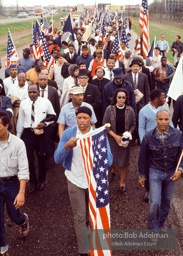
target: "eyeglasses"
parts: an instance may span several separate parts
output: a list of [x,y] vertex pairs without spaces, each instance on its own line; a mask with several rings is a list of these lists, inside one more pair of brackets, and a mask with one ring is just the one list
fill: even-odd
[[121,99],[126,99],[126,96],[119,96],[116,98]]
[[85,80],[89,77],[79,77],[77,78],[81,80]]

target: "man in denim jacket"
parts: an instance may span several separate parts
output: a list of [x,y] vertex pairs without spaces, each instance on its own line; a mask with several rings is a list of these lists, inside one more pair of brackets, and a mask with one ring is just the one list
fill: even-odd
[[182,133],[178,130],[169,126],[170,120],[170,115],[169,111],[165,109],[162,109],[157,112],[156,118],[157,126],[154,130],[149,131],[144,137],[141,146],[138,164],[139,170],[139,178],[138,182],[143,186],[148,172],[147,166],[149,165],[149,173],[150,193],[149,198],[148,221],[148,229],[163,229],[169,212],[173,195],[175,185],[175,181],[179,179],[181,175],[183,168],[183,160],[181,161],[180,166],[177,172],[175,171],[181,151],[183,147],[182,141],[181,139]]

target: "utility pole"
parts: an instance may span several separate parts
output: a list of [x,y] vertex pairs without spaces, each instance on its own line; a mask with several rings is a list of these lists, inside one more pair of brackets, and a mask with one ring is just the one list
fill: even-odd
[[3,14],[2,7],[2,0],[0,0],[0,14],[2,15]]

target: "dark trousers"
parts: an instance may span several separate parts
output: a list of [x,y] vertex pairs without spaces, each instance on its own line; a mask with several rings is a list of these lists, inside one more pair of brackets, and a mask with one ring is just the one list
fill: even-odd
[[19,188],[20,184],[18,178],[17,181],[0,181],[0,253],[3,253],[8,250],[8,244],[4,226],[4,206],[6,201],[7,212],[12,222],[16,223],[17,225],[21,225],[25,223],[26,219],[25,215],[19,210],[21,209],[16,209],[14,205],[13,205],[15,198],[17,195],[19,191]]
[[36,152],[38,160],[39,171],[38,174],[38,179],[39,183],[44,182],[46,178],[46,155],[40,154],[40,140],[42,135],[35,135],[33,130],[29,128],[25,128],[23,133],[22,138],[25,144],[26,148],[29,165],[30,177],[30,183],[34,183],[35,185],[37,184],[37,180],[35,167],[34,162],[34,152]]
[[166,51],[160,51],[160,55],[163,57],[166,57],[165,52]]

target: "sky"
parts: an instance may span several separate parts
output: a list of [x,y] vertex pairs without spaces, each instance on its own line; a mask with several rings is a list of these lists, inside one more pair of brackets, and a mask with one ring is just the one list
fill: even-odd
[[[2,0],[3,5],[9,6],[14,5],[16,5],[17,1],[18,1],[18,5],[23,6],[44,5],[44,6],[52,4],[50,5],[53,5],[58,6],[63,5],[63,1],[57,0],[51,0],[53,1],[47,0],[30,0],[22,0]],[[141,4],[141,0],[115,0],[111,1],[105,0],[101,0],[103,1],[96,1],[96,4],[101,3],[108,3],[114,5],[132,5]],[[93,0],[76,0],[78,1],[72,0],[67,0],[66,3],[69,6],[75,6],[77,1],[77,4],[83,4],[84,2],[85,6],[87,1],[87,5],[95,5],[95,1]],[[148,0],[149,5],[153,0]],[[31,3],[31,5],[29,4]]]

